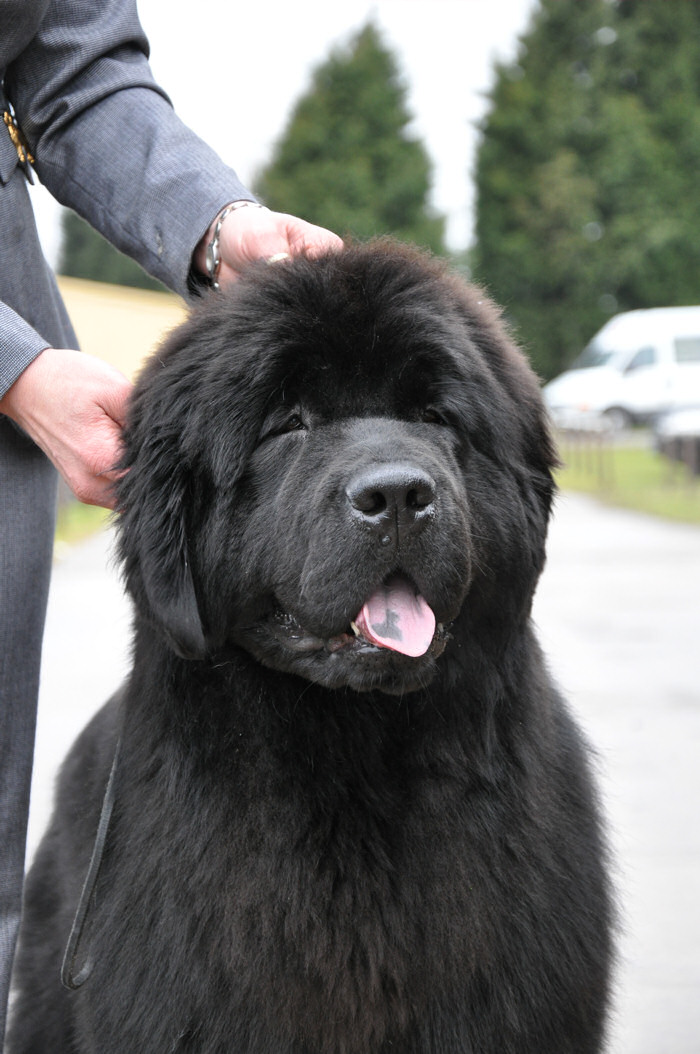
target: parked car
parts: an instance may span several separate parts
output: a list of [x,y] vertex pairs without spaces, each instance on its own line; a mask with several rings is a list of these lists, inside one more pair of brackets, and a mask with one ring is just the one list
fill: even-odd
[[659,308],[631,311],[614,316],[595,336],[568,370],[543,386],[543,393],[555,424],[563,428],[594,428],[603,425],[619,428],[635,423],[653,423],[660,414],[700,404],[700,306]]

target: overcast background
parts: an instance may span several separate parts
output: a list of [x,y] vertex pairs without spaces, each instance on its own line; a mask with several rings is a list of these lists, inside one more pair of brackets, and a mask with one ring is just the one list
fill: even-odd
[[[372,17],[395,55],[409,89],[408,101],[416,132],[425,142],[433,165],[434,183],[431,203],[448,217],[447,244],[453,251],[465,248],[471,240],[473,197],[471,173],[477,139],[475,124],[485,111],[484,93],[492,86],[494,62],[514,59],[519,35],[526,29],[537,0],[296,0],[291,4],[275,0],[241,3],[230,0],[200,0],[194,5],[174,5],[171,0],[138,0],[140,16],[151,43],[151,61],[156,77],[168,92],[179,115],[220,153],[246,183],[265,165],[297,99],[309,87],[312,70]],[[45,251],[51,263],[55,264],[59,240],[58,209],[43,189],[32,192]]]

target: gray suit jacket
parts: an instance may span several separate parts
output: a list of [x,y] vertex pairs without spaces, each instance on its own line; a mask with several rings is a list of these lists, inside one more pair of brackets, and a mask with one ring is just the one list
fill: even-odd
[[[107,238],[176,292],[186,297],[192,252],[219,209],[230,200],[253,197],[230,168],[176,117],[164,92],[155,84],[148,62],[148,44],[137,17],[135,0],[0,0],[0,77],[35,160],[36,173],[55,198],[83,216]],[[0,396],[39,352],[48,346],[76,346],[76,340],[38,242],[25,176],[5,124],[0,125]]]

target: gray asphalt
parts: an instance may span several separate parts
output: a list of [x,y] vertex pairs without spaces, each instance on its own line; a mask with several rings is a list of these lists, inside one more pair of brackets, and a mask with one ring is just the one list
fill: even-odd
[[[700,659],[700,530],[604,507],[586,499],[567,495],[559,499],[551,531],[548,564],[536,597],[535,618],[550,665],[595,748],[603,798],[609,821],[622,919],[610,1054],[700,1054]],[[120,682],[128,663],[130,614],[110,557],[111,537],[107,531],[61,556],[55,568],[46,634],[30,838],[33,849],[47,819],[57,764],[88,717]]]

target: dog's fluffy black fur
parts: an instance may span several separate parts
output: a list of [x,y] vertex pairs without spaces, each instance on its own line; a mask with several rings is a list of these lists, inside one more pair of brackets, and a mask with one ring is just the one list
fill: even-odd
[[[55,816],[28,879],[11,1054],[592,1054],[601,1050],[609,980],[611,912],[600,825],[585,746],[547,672],[530,623],[531,600],[543,565],[555,459],[536,380],[485,296],[415,250],[382,242],[254,269],[230,292],[210,295],[144,368],[131,408],[119,502],[119,549],[136,612],[133,669],[124,690],[86,728],[63,767]],[[423,595],[439,624],[426,654],[413,658],[354,636],[351,625],[366,600],[391,575]],[[60,965],[92,847],[117,736],[122,735],[114,812],[86,932],[92,975],[76,993],[60,988]]]

